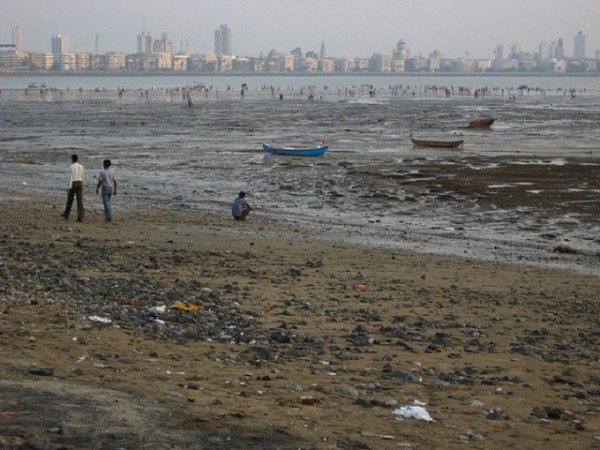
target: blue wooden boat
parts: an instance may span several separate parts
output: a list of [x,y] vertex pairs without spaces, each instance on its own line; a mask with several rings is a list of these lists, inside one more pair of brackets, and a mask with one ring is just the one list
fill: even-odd
[[285,147],[277,147],[262,143],[262,145],[265,152],[276,155],[297,156],[322,156],[327,152],[328,148],[328,144],[324,143],[316,147],[312,148],[296,148],[284,146]]

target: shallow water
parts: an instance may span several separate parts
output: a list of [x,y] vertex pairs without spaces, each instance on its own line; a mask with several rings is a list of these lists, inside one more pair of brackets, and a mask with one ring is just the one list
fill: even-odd
[[[294,80],[295,86],[271,89],[250,79],[243,99],[238,89],[219,87],[201,89],[199,84],[190,85],[191,105],[178,88],[126,89],[120,97],[115,89],[58,89],[42,93],[35,90],[3,89],[0,95],[2,186],[22,192],[49,192],[63,197],[70,154],[78,153],[87,170],[87,208],[102,208],[90,196],[103,159],[111,158],[121,184],[121,195],[115,198],[115,214],[131,203],[161,207],[183,207],[198,211],[209,210],[229,215],[229,204],[239,190],[247,191],[260,219],[295,222],[350,240],[426,252],[461,255],[481,259],[565,267],[597,272],[599,259],[551,255],[554,246],[565,239],[587,256],[599,252],[600,134],[600,92],[595,78],[572,95],[562,88],[521,91],[509,87],[493,89],[475,97],[473,88],[456,91],[449,97],[429,84],[398,86],[377,78],[375,95],[348,79],[347,86],[311,86],[310,79]],[[330,150],[322,159],[268,156],[261,149],[262,142],[299,146],[316,144],[323,137],[330,142]],[[462,151],[415,148],[409,140],[411,134],[436,137],[461,136],[466,141]],[[497,118],[492,130],[465,130],[470,119],[488,115]]]

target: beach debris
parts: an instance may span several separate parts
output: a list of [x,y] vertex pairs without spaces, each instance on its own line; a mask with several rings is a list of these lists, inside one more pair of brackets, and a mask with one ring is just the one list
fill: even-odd
[[420,406],[407,405],[396,409],[392,412],[392,416],[396,418],[414,418],[418,420],[433,421],[434,419],[432,418],[424,407]]
[[358,284],[356,287],[357,290],[363,292],[368,290],[367,285],[363,284]]
[[193,304],[187,304],[183,302],[179,301],[177,301],[172,305],[171,309],[177,309],[183,311],[189,311],[191,312],[199,310],[201,308],[197,305]]
[[553,251],[556,253],[575,254],[581,253],[580,252],[580,250],[572,246],[567,242],[563,241],[555,247]]
[[505,418],[503,410],[499,407],[495,407],[487,412],[486,417],[486,419],[493,420],[500,420]]
[[166,305],[160,305],[158,306],[151,307],[148,309],[148,313],[153,315],[157,315],[162,314],[166,312]]
[[90,316],[88,316],[88,320],[89,320],[92,322],[102,324],[109,324],[113,321],[110,318],[102,317],[94,315]]

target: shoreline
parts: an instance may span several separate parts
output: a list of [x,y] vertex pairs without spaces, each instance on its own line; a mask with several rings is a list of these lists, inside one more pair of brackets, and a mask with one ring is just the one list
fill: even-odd
[[57,72],[45,71],[7,72],[0,72],[0,77],[34,76],[39,75],[47,76],[84,77],[90,76],[99,77],[170,77],[247,77],[325,77],[373,77],[377,78],[396,77],[442,78],[447,77],[453,78],[458,77],[476,78],[481,77],[493,77],[522,78],[539,77],[544,78],[548,77],[565,78],[571,77],[580,78],[595,78],[600,77],[600,73],[581,73],[577,72],[571,73],[511,73],[497,72],[475,73],[455,73],[451,72],[429,73],[416,72],[402,73],[391,72],[387,73],[370,72],[348,73],[341,72],[325,73],[295,73],[273,72],[168,72],[161,71],[151,72],[106,72],[102,71],[90,72]]

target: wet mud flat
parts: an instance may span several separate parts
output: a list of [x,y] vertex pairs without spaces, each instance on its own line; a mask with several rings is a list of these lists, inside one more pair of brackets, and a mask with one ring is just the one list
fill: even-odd
[[[457,448],[467,446],[490,449],[526,446],[594,448],[599,438],[598,324],[600,280],[598,276],[423,254],[344,243],[300,226],[269,222],[258,215],[241,224],[219,215],[199,214],[184,208],[142,210],[132,207],[112,225],[104,225],[100,211],[89,211],[84,224],[62,220],[49,197],[18,198],[14,192],[3,192],[0,232],[0,346],[1,358],[0,441],[6,448],[72,448],[341,449]],[[434,421],[396,417],[393,413],[406,405],[424,407]],[[560,254],[567,259],[580,255]]]
[[[521,262],[563,268],[564,259],[553,260],[552,249],[565,242],[584,257],[600,252],[598,241],[598,157],[600,98],[596,93],[583,91],[573,98],[564,94],[569,91],[536,89],[520,92],[494,88],[475,99],[472,89],[454,89],[451,97],[430,86],[377,86],[375,96],[351,86],[268,89],[251,85],[243,100],[235,89],[191,90],[189,104],[180,89],[127,89],[120,97],[116,91],[52,91],[45,94],[3,91],[0,101],[3,130],[1,175],[6,184],[22,194],[50,193],[58,198],[63,195],[64,173],[70,154],[77,151],[88,172],[86,192],[92,192],[102,159],[110,157],[124,188],[114,207],[187,208],[198,213],[228,214],[231,198],[244,189],[262,216],[275,223],[299,224],[320,231],[337,230],[343,239],[417,251],[460,255],[500,262]],[[324,136],[330,142],[330,151],[322,158],[294,158],[270,157],[261,150],[261,142],[299,145],[314,142]],[[415,148],[410,141],[411,134],[450,136],[460,135],[466,143],[460,152]],[[485,115],[497,118],[491,130],[465,130],[470,119]],[[589,270],[591,260],[570,268]],[[93,196],[89,196],[89,207],[99,207]]]

